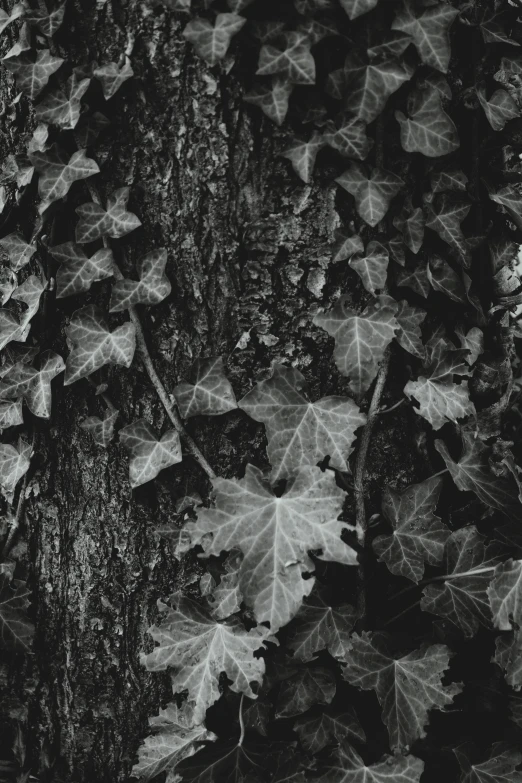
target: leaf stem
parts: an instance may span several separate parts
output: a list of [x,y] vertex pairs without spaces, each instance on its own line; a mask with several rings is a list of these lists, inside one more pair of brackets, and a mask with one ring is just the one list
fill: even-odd
[[244,721],[243,712],[244,694],[241,695],[239,710],[239,714],[240,736],[238,742],[238,746],[242,746],[244,740],[245,734],[245,725]]
[[442,581],[446,581],[473,576],[494,571],[497,566],[491,566],[487,567],[479,568],[463,572],[451,574],[445,574],[432,577],[411,585],[409,585],[390,597],[394,600],[407,593],[417,588],[421,588],[429,584]]

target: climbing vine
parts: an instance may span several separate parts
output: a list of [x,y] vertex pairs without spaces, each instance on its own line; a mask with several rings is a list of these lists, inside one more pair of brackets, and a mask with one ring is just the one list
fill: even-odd
[[[53,42],[67,8],[19,3],[0,13],[0,32],[17,40],[1,61],[34,114],[33,132],[23,153],[8,156],[0,171],[1,238],[0,308],[0,481],[7,524],[0,568],[0,629],[5,648],[26,652],[31,647],[30,593],[9,554],[23,519],[35,447],[31,417],[51,419],[53,388],[82,383],[87,397],[103,399],[104,417],[88,416],[81,425],[101,450],[117,438],[127,453],[131,488],[152,482],[163,469],[195,459],[208,485],[208,495],[179,497],[171,524],[156,527],[180,561],[194,551],[206,568],[194,589],[162,597],[140,663],[150,672],[169,671],[173,699],[150,720],[150,731],[137,751],[131,775],[145,782],[167,772],[167,780],[356,783],[367,779],[397,783],[438,780],[441,772],[461,781],[521,781],[522,587],[520,448],[510,440],[519,397],[518,320],[522,284],[517,271],[522,214],[522,185],[514,127],[522,114],[522,36],[517,3],[416,0],[226,0],[165,0],[150,7],[180,19],[187,45],[218,74],[234,56],[244,79],[244,98],[254,122],[277,125],[285,139],[280,155],[294,173],[295,187],[315,187],[318,172],[329,170],[343,222],[331,247],[331,263],[350,269],[352,290],[338,291],[328,307],[308,314],[316,339],[341,377],[346,394],[315,399],[299,364],[278,362],[238,401],[221,356],[196,358],[189,377],[168,390],[155,365],[141,313],[171,295],[167,249],[153,246],[138,260],[133,277],[120,239],[142,226],[124,185],[102,200],[97,184],[96,142],[110,121],[88,101],[93,92],[111,102],[134,73],[128,56],[106,64],[70,62]],[[367,487],[368,454],[379,420],[405,410],[422,420],[423,447],[435,472],[406,487],[400,476],[376,496]],[[238,409],[265,429],[268,463],[247,464],[240,478],[223,478],[186,430],[193,416],[221,416]],[[122,371],[140,361],[170,423],[161,433],[145,418],[126,422],[113,401],[108,364]],[[44,341],[46,300],[89,295],[83,306],[65,319],[60,353]],[[473,711],[479,687],[488,687],[499,708],[498,725],[476,732]],[[472,56],[461,73],[453,71],[452,47],[464,47]],[[78,218],[67,234],[57,228],[66,201]],[[111,286],[107,309],[93,292],[99,283]]]

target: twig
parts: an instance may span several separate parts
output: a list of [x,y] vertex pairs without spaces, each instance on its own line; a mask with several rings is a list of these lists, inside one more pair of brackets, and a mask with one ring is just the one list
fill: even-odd
[[393,405],[387,408],[382,409],[377,412],[377,415],[384,415],[389,413],[395,410],[399,407],[406,402],[406,398],[403,397],[403,398]]

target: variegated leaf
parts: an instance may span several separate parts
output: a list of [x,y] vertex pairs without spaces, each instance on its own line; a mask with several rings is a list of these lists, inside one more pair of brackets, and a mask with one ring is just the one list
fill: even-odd
[[241,29],[247,21],[244,17],[234,13],[219,13],[215,20],[214,25],[206,19],[196,17],[189,22],[183,32],[183,36],[194,45],[197,54],[212,66],[216,64],[225,57],[232,39]]
[[363,220],[371,226],[375,226],[383,219],[387,212],[391,201],[398,193],[404,185],[403,180],[391,172],[382,169],[374,168],[369,169],[361,164],[352,162],[350,167],[335,181],[355,198],[357,212]]
[[114,258],[111,250],[107,248],[102,248],[89,258],[81,247],[73,242],[68,242],[49,248],[49,252],[61,263],[56,276],[57,287],[56,298],[63,298],[89,290],[93,282],[105,279],[113,275],[114,267]]
[[148,253],[137,262],[137,270],[140,278],[139,282],[126,279],[118,280],[113,284],[110,305],[110,312],[119,312],[137,304],[150,305],[158,304],[166,298],[171,292],[171,284],[165,273],[165,268],[167,261],[167,251],[163,249],[158,249]]
[[192,366],[189,377],[191,382],[182,382],[174,387],[174,393],[182,418],[188,418],[198,415],[219,415],[238,408],[233,389],[225,374],[222,357],[211,357],[196,360]]
[[107,211],[94,202],[87,203],[77,207],[76,211],[80,218],[76,227],[76,242],[82,244],[92,242],[106,235],[112,238],[119,238],[129,233],[140,226],[141,222],[136,215],[126,210],[130,190],[127,186],[116,190],[107,198]]
[[123,445],[130,453],[129,473],[130,483],[133,488],[148,482],[155,478],[161,470],[181,462],[182,458],[180,439],[177,431],[173,429],[168,430],[160,439],[149,423],[144,419],[140,419],[118,431],[120,440]]

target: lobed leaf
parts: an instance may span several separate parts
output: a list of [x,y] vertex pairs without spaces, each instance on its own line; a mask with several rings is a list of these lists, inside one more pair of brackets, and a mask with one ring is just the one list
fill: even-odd
[[341,230],[337,230],[335,234],[336,238],[336,242],[332,254],[332,261],[337,262],[349,259],[355,254],[364,252],[364,244],[362,238],[358,235],[347,235]]
[[74,129],[79,121],[81,108],[81,100],[90,85],[90,78],[78,78],[78,73],[74,72],[66,82],[64,89],[57,88],[47,93],[45,97],[35,106],[35,118],[40,122],[58,126],[63,129]]
[[416,7],[412,0],[404,0],[402,7],[394,19],[391,29],[405,33],[411,37],[421,59],[423,63],[443,73],[447,72],[451,54],[449,35],[449,29],[455,18],[459,13],[458,9],[443,3],[430,6],[426,8]]
[[431,183],[431,189],[433,193],[437,193],[447,191],[466,191],[468,179],[465,173],[459,170],[449,169],[443,169],[432,174],[430,179]]
[[310,716],[305,716],[295,721],[294,728],[299,737],[301,744],[308,753],[315,754],[335,741],[339,743],[346,739],[362,742],[366,739],[364,731],[360,725],[353,707],[349,706],[343,712],[330,708],[323,711],[316,717]]
[[68,192],[72,184],[76,181],[85,179],[99,172],[99,167],[93,159],[87,158],[85,150],[79,150],[70,157],[55,144],[47,152],[36,151],[29,154],[29,158],[39,175],[39,194],[43,201],[39,211],[44,211],[49,204],[64,197]]
[[426,316],[426,311],[415,306],[409,305],[405,299],[398,302],[399,309],[396,315],[396,320],[399,325],[399,329],[395,338],[402,348],[411,354],[421,359],[425,359],[425,349],[422,340],[420,325],[424,320]]
[[489,100],[486,97],[485,85],[479,85],[476,90],[477,96],[484,111],[487,119],[493,130],[498,131],[503,130],[506,124],[511,120],[521,116],[521,112],[516,102],[506,90],[500,89],[495,91]]
[[412,268],[398,270],[397,273],[396,285],[408,287],[420,296],[427,298],[430,291],[430,284],[428,276],[428,264],[424,262]]
[[111,99],[124,83],[134,75],[134,73],[127,56],[123,65],[119,66],[117,62],[110,62],[103,66],[95,68],[92,75],[100,82],[105,100]]
[[277,74],[292,84],[314,84],[316,76],[315,62],[310,50],[311,43],[309,39],[300,32],[282,32],[278,39],[278,45],[271,43],[266,43],[262,46],[259,57],[257,75],[268,75]]
[[110,312],[120,312],[138,304],[151,306],[164,300],[171,293],[171,284],[165,273],[165,268],[167,261],[167,249],[157,249],[143,256],[137,263],[137,270],[140,278],[138,282],[126,279],[118,280],[113,284],[110,305]]
[[405,756],[387,756],[381,761],[368,766],[350,744],[343,740],[339,748],[335,749],[328,759],[325,772],[318,779],[319,783],[419,783],[424,767],[424,762],[420,759],[411,755]]
[[349,19],[352,20],[372,10],[377,4],[379,0],[340,0],[341,5],[348,15]]
[[411,202],[408,198],[400,214],[394,218],[393,224],[402,234],[404,243],[412,253],[417,254],[422,246],[424,238],[425,219],[421,207],[414,208]]
[[225,374],[222,357],[199,358],[193,363],[189,377],[191,382],[181,382],[174,389],[174,394],[182,417],[186,419],[198,415],[219,415],[233,410],[238,407],[233,389]]
[[347,170],[335,180],[341,187],[354,196],[357,211],[361,218],[372,227],[376,226],[385,216],[389,208],[391,200],[395,197],[404,185],[403,180],[391,172],[376,168],[369,169],[361,164],[352,162]]
[[17,272],[29,263],[37,249],[35,245],[27,243],[23,237],[19,232],[14,232],[0,239],[0,246],[7,255],[12,269]]
[[23,396],[30,411],[37,417],[49,419],[51,415],[52,395],[50,382],[66,368],[62,357],[48,349],[40,355],[40,370],[22,361],[16,363],[4,374],[0,384],[0,399],[15,399]]
[[62,25],[66,6],[65,2],[50,12],[46,11],[45,7],[40,7],[36,9],[27,9],[25,16],[25,20],[38,26],[43,33],[49,38],[53,36]]
[[515,627],[522,628],[522,560],[509,560],[496,566],[494,577],[488,589],[488,594],[495,627],[503,631],[511,630]]
[[395,116],[400,125],[401,131],[401,142],[403,149],[407,152],[418,152],[428,157],[438,157],[449,154],[460,147],[457,128],[442,106],[441,97],[438,91],[432,88],[427,89],[413,93],[408,118],[401,112],[397,111]]
[[56,276],[57,289],[56,294],[57,298],[63,298],[81,293],[90,290],[92,283],[111,277],[114,271],[114,258],[111,250],[107,248],[102,248],[89,258],[84,251],[82,247],[72,242],[68,242],[49,248],[49,252],[61,263]]
[[287,645],[293,652],[296,659],[307,662],[316,658],[318,652],[325,649],[335,658],[342,659],[346,647],[349,643],[350,635],[356,620],[356,614],[354,609],[349,603],[334,607],[327,605],[320,594],[313,594],[303,603],[292,624],[292,628],[288,637]]
[[135,488],[154,479],[161,470],[181,462],[182,458],[181,447],[178,431],[170,429],[159,438],[152,426],[144,419],[139,419],[119,431],[120,441],[130,454],[129,473],[131,487]]
[[308,183],[311,181],[317,155],[320,150],[324,147],[326,142],[319,133],[315,132],[307,142],[297,140],[289,147],[280,154],[291,161],[293,169],[303,182]]
[[21,438],[19,438],[17,446],[0,443],[0,487],[7,501],[11,503],[13,499],[15,487],[19,481],[25,474],[29,468],[32,451],[32,447]]
[[23,17],[25,13],[25,5],[22,3],[16,3],[9,12],[7,12],[0,8],[0,34],[13,22],[21,17]]
[[497,636],[496,643],[496,652],[493,660],[505,671],[505,679],[508,685],[516,690],[522,689],[522,641],[520,629],[516,629],[512,634]]
[[336,690],[335,678],[329,670],[323,667],[303,668],[296,674],[284,681],[280,688],[275,708],[275,719],[294,717],[307,711],[315,704],[328,704],[333,700]]
[[84,421],[80,423],[80,427],[90,434],[96,444],[106,448],[113,438],[115,425],[119,412],[118,410],[112,410],[108,409],[105,413],[103,420],[96,416],[87,417]]
[[432,203],[426,204],[426,227],[436,232],[445,242],[456,250],[464,266],[468,268],[470,260],[470,248],[461,228],[461,223],[467,216],[471,207],[471,203],[451,200],[445,192]]
[[64,62],[63,58],[52,56],[48,49],[41,49],[36,52],[36,60],[32,60],[27,52],[17,43],[2,60],[6,68],[15,76],[17,85],[31,100],[35,99],[47,84],[51,75],[57,71]]
[[22,411],[22,400],[21,399],[14,401],[4,401],[0,402],[0,430],[2,430],[12,426],[16,426],[24,423]]
[[[14,590],[12,589],[9,576],[3,572],[0,576],[0,637],[3,647],[20,651],[27,651],[30,647],[34,632],[34,626],[27,616],[27,610],[30,604],[29,598],[30,592],[25,583],[19,580],[13,581]],[[5,448],[0,445],[0,449]]]
[[520,783],[520,772],[515,770],[522,762],[522,754],[517,750],[510,749],[501,743],[495,743],[492,748],[490,758],[478,764],[476,758],[479,754],[474,746],[469,742],[452,749],[462,770],[461,782],[466,783]]
[[265,114],[265,115],[279,126],[284,122],[289,108],[289,98],[295,86],[280,77],[274,77],[271,88],[268,88],[263,85],[259,85],[255,87],[249,92],[244,95],[244,100],[260,108]]
[[366,135],[366,126],[363,120],[343,115],[336,122],[328,121],[326,125],[323,137],[324,143],[336,150],[343,156],[360,160],[364,160],[368,155],[374,144],[373,140]]
[[373,122],[382,112],[389,97],[411,78],[413,71],[407,65],[393,60],[385,60],[381,62],[372,61],[367,64],[362,63],[349,56],[344,67],[344,78],[347,83],[347,89],[341,92],[344,110],[366,124]]
[[225,57],[232,39],[243,27],[247,20],[235,13],[218,13],[213,26],[207,19],[196,17],[189,22],[182,33],[184,37],[193,44],[197,54],[212,66],[216,64]]
[[94,202],[87,203],[77,207],[76,211],[80,218],[76,227],[76,242],[82,244],[92,242],[104,236],[119,238],[129,233],[140,226],[141,222],[137,216],[126,210],[130,188],[124,187],[116,190],[107,198],[107,211]]
[[379,241],[371,240],[368,245],[365,252],[354,254],[349,261],[349,266],[356,271],[363,283],[365,289],[373,295],[377,295],[377,292],[383,290],[386,284],[389,259],[389,255],[387,250]]

